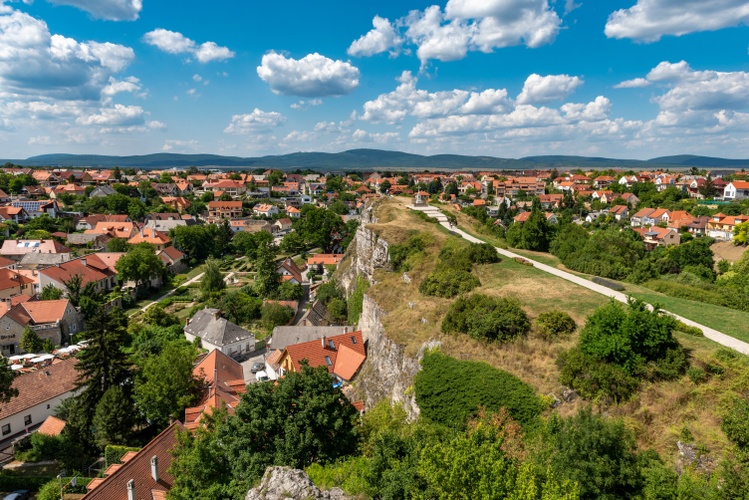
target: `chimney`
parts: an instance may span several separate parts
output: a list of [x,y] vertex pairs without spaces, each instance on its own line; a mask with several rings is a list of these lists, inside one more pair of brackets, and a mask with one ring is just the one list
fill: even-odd
[[82,265],[85,266],[87,266],[87,259],[85,258],[81,258],[80,260]]
[[144,233],[142,225],[140,228],[140,235],[142,239],[144,237]]
[[158,465],[158,458],[155,454],[151,459],[150,463],[151,465],[151,475],[154,481],[158,483],[159,482]]
[[46,240],[42,239],[40,240],[40,244],[43,244],[45,241]]
[[217,310],[212,314],[214,315],[214,319],[217,320],[220,318],[220,312],[221,311]]
[[322,348],[325,349],[326,347],[326,336],[323,335],[321,339]]
[[127,490],[128,500],[136,500],[135,485],[134,479],[130,479],[127,483]]

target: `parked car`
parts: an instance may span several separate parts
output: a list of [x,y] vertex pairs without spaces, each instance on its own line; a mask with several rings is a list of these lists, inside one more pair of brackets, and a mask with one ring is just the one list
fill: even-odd
[[270,379],[265,371],[260,371],[255,374],[256,379],[258,382],[262,382],[269,381]]
[[254,362],[251,368],[251,373],[255,374],[263,370],[265,366],[263,362]]
[[30,490],[17,490],[5,496],[3,500],[27,500],[30,496]]

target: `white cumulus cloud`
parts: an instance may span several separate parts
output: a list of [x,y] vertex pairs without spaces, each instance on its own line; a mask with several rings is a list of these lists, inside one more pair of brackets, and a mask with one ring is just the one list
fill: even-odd
[[643,88],[648,86],[652,83],[645,78],[634,78],[636,79],[626,80],[621,82],[613,87],[619,89],[626,88]]
[[225,128],[224,132],[230,134],[243,135],[255,133],[266,133],[286,122],[285,116],[277,112],[266,112],[259,109],[255,108],[252,113],[234,115],[229,125]]
[[272,91],[277,94],[290,95],[305,97],[319,97],[343,95],[350,93],[359,85],[360,72],[357,68],[348,62],[330,59],[317,53],[309,54],[301,59],[294,59],[275,52],[268,52],[263,57],[261,63],[257,68],[257,75],[269,85]]
[[679,36],[695,32],[712,31],[748,23],[749,19],[749,4],[744,0],[637,0],[636,4],[630,8],[617,10],[610,15],[605,27],[605,34],[610,38],[627,38],[648,42],[658,41],[664,35]]
[[388,51],[395,54],[404,40],[398,35],[395,28],[388,19],[376,15],[373,20],[373,29],[352,43],[346,52],[351,56],[370,56]]
[[138,19],[140,11],[142,10],[142,0],[47,0],[54,4],[72,6],[89,13],[95,18],[118,21],[132,21]]
[[159,28],[147,33],[142,37],[144,42],[170,54],[191,54],[201,63],[226,60],[234,57],[235,53],[226,47],[219,46],[214,42],[209,41],[198,45],[196,42],[180,33],[160,28]]
[[518,103],[522,104],[551,102],[564,99],[577,88],[583,84],[583,80],[576,76],[562,75],[553,75],[543,76],[536,74],[531,74],[526,80],[523,88],[517,99]]

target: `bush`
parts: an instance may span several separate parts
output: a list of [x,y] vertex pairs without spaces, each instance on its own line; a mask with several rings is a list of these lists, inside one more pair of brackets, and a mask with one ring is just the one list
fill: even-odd
[[388,246],[391,265],[394,271],[408,271],[411,267],[408,259],[412,256],[424,250],[426,246],[423,235],[419,234],[414,234],[408,238],[408,240],[402,244],[392,244]]
[[676,328],[677,331],[696,337],[700,337],[705,336],[703,332],[700,328],[696,327],[690,326],[680,321],[678,321]]
[[361,277],[357,277],[356,283],[354,291],[348,301],[348,325],[354,325],[358,324],[359,318],[362,311],[364,295],[368,289],[370,285],[369,281],[365,278]]
[[707,374],[703,370],[696,367],[690,367],[687,371],[687,375],[694,384],[699,384],[705,382],[707,379]]
[[562,311],[556,310],[540,314],[536,320],[536,329],[542,338],[547,340],[551,340],[558,337],[571,335],[576,329],[577,325],[569,314]]
[[623,285],[605,279],[598,276],[594,276],[591,281],[595,283],[606,287],[616,291],[623,291],[626,289]]
[[415,397],[423,417],[430,421],[453,427],[464,427],[469,418],[477,415],[482,408],[491,413],[505,407],[513,418],[525,427],[534,426],[543,408],[542,402],[535,394],[532,388],[513,375],[481,362],[457,360],[439,352],[432,352],[425,355],[422,361],[422,368],[415,377]]
[[452,298],[460,294],[466,293],[481,285],[480,280],[469,272],[460,270],[446,269],[448,270],[436,271],[429,275],[419,286],[419,291],[423,294],[429,296],[436,296],[446,298]]
[[500,342],[510,340],[526,333],[530,330],[530,321],[517,300],[506,298],[500,298],[496,299],[482,294],[475,294],[470,296],[458,298],[449,308],[441,327],[443,333],[463,333],[480,340],[498,341]]
[[105,464],[105,468],[113,464],[120,463],[122,456],[126,453],[130,451],[139,451],[141,448],[123,446],[119,445],[107,445],[104,452]]
[[290,307],[275,303],[268,303],[262,308],[261,315],[261,323],[266,330],[271,331],[277,326],[288,324],[294,317],[294,312]]
[[501,261],[498,253],[495,247],[488,243],[470,243],[467,253],[468,258],[472,263],[479,264],[486,264],[497,263]]

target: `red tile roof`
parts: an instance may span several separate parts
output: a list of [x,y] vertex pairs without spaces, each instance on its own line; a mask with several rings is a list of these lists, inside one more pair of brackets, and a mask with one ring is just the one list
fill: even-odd
[[42,434],[52,436],[56,436],[60,435],[66,424],[66,421],[58,418],[54,416],[49,416],[44,422],[36,431]]
[[[172,458],[171,450],[177,445],[177,431],[184,428],[180,422],[175,422],[140,450],[137,454],[108,476],[85,495],[82,500],[124,500],[128,499],[127,485],[130,480],[134,481],[135,486],[136,498],[141,499],[152,498],[152,491],[169,491],[174,483],[174,478],[168,471]],[[158,462],[158,482],[153,479],[151,473],[151,459],[156,455]]]
[[206,389],[199,404],[185,410],[185,427],[192,429],[198,426],[201,418],[205,414],[210,414],[215,407],[226,407],[230,414],[234,410],[246,388],[242,366],[230,357],[215,349],[202,359],[195,367],[193,371],[193,377],[204,379]]
[[[327,366],[329,372],[336,374],[345,380],[349,380],[343,376],[352,377],[366,357],[365,349],[361,331],[357,331],[287,346],[282,358],[289,356],[295,371],[301,371],[301,361],[307,360],[311,367]],[[335,372],[337,359],[341,355],[345,356],[340,365],[342,373]],[[342,349],[345,346],[348,350]]]
[[17,288],[19,295],[22,291],[22,288],[26,285],[33,283],[33,280],[27,278],[16,271],[6,268],[0,268],[0,290],[7,290]]
[[71,358],[63,361],[49,365],[37,371],[20,375],[14,379],[12,386],[18,390],[18,396],[11,399],[8,403],[0,404],[0,418],[4,418],[27,410],[35,406],[64,394],[74,389],[78,373],[75,367],[78,359]]
[[[82,265],[81,259],[75,259],[70,261],[46,268],[38,272],[60,283],[70,280],[74,276],[79,274],[82,278],[82,287],[91,282],[97,282],[105,279],[112,275],[111,271],[100,270],[91,265]],[[87,264],[89,258],[94,256],[86,257]]]

